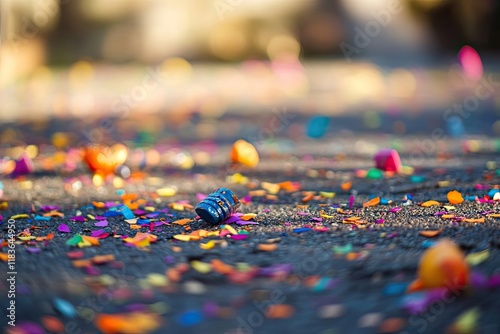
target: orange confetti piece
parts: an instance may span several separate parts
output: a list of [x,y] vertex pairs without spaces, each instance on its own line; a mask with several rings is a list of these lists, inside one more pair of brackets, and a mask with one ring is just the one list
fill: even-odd
[[492,218],[500,218],[500,214],[498,213],[495,213],[487,215],[487,217]]
[[49,212],[42,215],[45,217],[59,217],[63,218],[64,216],[64,214],[60,212],[54,211]]
[[406,320],[402,318],[389,318],[385,320],[384,320],[379,327],[378,332],[379,333],[393,333],[400,332],[406,325]]
[[231,162],[240,164],[244,165],[248,167],[256,167],[259,163],[259,156],[255,146],[248,142],[241,139],[236,141],[233,145],[231,150],[230,155]]
[[295,312],[295,310],[293,306],[285,304],[273,304],[275,305],[270,305],[266,310],[266,317],[272,319],[282,319],[291,317]]
[[6,253],[0,253],[0,260],[4,262],[8,262],[8,254]]
[[94,321],[98,329],[105,334],[111,334],[122,333],[120,334],[149,333],[155,331],[162,323],[160,316],[154,313],[142,312],[131,312],[133,313],[117,314],[97,314]]
[[425,237],[431,238],[435,237],[440,234],[443,230],[443,228],[438,229],[440,230],[428,230],[420,231],[419,234]]
[[91,260],[87,259],[78,259],[80,260],[76,260],[72,261],[72,265],[76,268],[83,268],[91,265]]
[[463,202],[464,200],[461,193],[455,190],[448,192],[447,197],[448,201],[452,204],[459,204]]
[[262,190],[253,190],[248,192],[248,195],[252,197],[262,197],[266,195],[267,194],[266,190],[260,189]]
[[278,247],[278,245],[276,244],[259,244],[257,247],[258,250],[268,252],[275,251]]
[[483,223],[485,222],[485,218],[468,218],[464,220],[465,222],[470,223]]
[[128,226],[132,229],[139,229],[142,227],[138,224],[132,224]]
[[173,282],[179,282],[181,279],[181,274],[177,269],[173,268],[168,268],[166,272],[166,275],[169,280]]
[[99,246],[100,244],[98,239],[94,237],[88,236],[82,236],[82,238],[83,240],[88,242],[93,246]]
[[341,184],[341,188],[343,191],[347,191],[351,189],[352,185],[352,182],[350,181],[346,181],[348,182],[345,182]]
[[193,221],[192,220],[187,218],[185,218],[183,219],[177,220],[171,223],[179,225],[182,225],[180,226],[185,225],[189,223]]
[[241,220],[248,221],[256,217],[258,215],[254,213],[248,213],[243,215],[240,218]]
[[44,328],[48,331],[54,333],[62,333],[65,331],[65,327],[61,320],[60,321],[57,317],[51,316],[44,316],[41,318],[41,322]]
[[94,207],[99,208],[103,208],[105,207],[105,203],[104,202],[100,202],[92,201],[92,205],[93,203]]
[[380,202],[380,197],[376,197],[368,201],[363,204],[363,207],[369,207],[378,205]]
[[212,269],[217,272],[224,275],[228,274],[234,271],[233,267],[225,263],[219,259],[215,259],[211,260]]
[[455,217],[455,215],[453,214],[445,214],[440,216],[442,217],[440,218],[445,219],[451,219]]
[[305,203],[306,203],[313,199],[314,197],[314,193],[310,194],[308,194],[302,198],[302,202]]
[[109,254],[105,255],[97,255],[92,258],[92,262],[95,264],[103,264],[114,261],[115,260],[115,256],[112,254]]
[[438,205],[440,205],[440,203],[434,200],[430,200],[425,202],[424,202],[420,205],[423,207],[428,207]]

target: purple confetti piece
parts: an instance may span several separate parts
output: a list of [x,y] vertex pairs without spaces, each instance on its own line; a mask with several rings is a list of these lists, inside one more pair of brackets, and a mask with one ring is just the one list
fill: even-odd
[[488,282],[488,280],[484,274],[480,272],[474,271],[471,274],[470,279],[470,283],[473,287],[478,288],[484,288],[487,286]]
[[73,216],[75,217],[71,217],[70,220],[78,222],[85,222],[85,217],[81,216]]
[[100,229],[101,230],[96,230],[91,232],[91,236],[93,237],[97,237],[102,235],[103,233],[104,235],[104,230]]
[[85,272],[89,275],[91,275],[95,276],[100,275],[100,271],[97,267],[93,266],[86,266],[85,268]]
[[108,221],[106,220],[103,220],[99,221],[95,223],[94,222],[94,226],[100,227],[104,227],[108,226]]
[[310,220],[313,221],[318,222],[322,222],[323,219],[320,217],[311,217]]
[[143,215],[147,212],[146,211],[139,209],[137,210],[136,211],[135,209],[134,214],[139,215]]
[[239,216],[238,216],[234,214],[228,218],[225,221],[224,219],[224,224],[231,224],[236,222],[240,220]]
[[216,318],[218,313],[218,306],[214,302],[210,301],[207,302],[206,301],[202,307],[202,310],[205,316],[209,317],[210,318]]
[[60,232],[69,233],[71,232],[69,226],[63,223],[59,225],[58,230]]
[[60,207],[55,205],[42,205],[40,209],[45,212],[55,211],[56,210],[60,210]]
[[440,211],[435,213],[434,212],[434,216],[438,216],[443,215],[448,213],[445,211]]
[[109,201],[105,202],[105,208],[110,209],[108,208],[114,207],[120,205],[120,203],[117,203],[112,201]]
[[235,222],[237,224],[241,226],[248,225],[256,225],[260,224],[258,222],[248,221],[239,220]]
[[348,207],[351,208],[352,208],[354,204],[355,198],[352,194],[349,198],[349,202]]
[[378,219],[374,221],[378,224],[382,224],[386,221],[383,219]]
[[231,235],[231,239],[238,240],[243,240],[248,238],[248,235],[246,234],[239,234],[235,235]]
[[126,305],[124,308],[128,311],[131,312],[143,311],[146,311],[147,309],[146,305],[137,303],[133,304]]
[[261,276],[268,277],[273,276],[278,273],[283,273],[287,275],[291,274],[293,268],[292,264],[277,264],[269,267],[260,268],[259,271],[259,275]]
[[40,253],[41,251],[41,249],[37,247],[26,247],[26,251],[29,253]]
[[170,211],[166,208],[162,209],[157,211],[163,213],[167,213]]
[[484,215],[488,215],[494,213],[494,210],[488,210],[490,211],[485,211],[480,214]]
[[302,216],[308,216],[311,214],[308,212],[298,212],[295,214]]
[[497,274],[493,275],[488,279],[487,286],[489,288],[495,288],[500,287],[500,274]]
[[403,209],[399,207],[393,207],[395,208],[391,208],[389,211],[393,213],[396,213],[400,211],[401,210]]
[[268,213],[272,210],[268,209],[264,209],[263,211],[262,209],[262,213]]
[[243,202],[247,202],[247,203],[252,201],[252,197],[248,195],[246,197],[245,195],[242,199]]
[[16,324],[19,329],[19,333],[42,334],[46,333],[44,329],[40,326],[37,324],[33,322],[23,321],[23,322]]
[[107,217],[101,216],[95,216],[95,220],[105,220],[106,218]]
[[156,213],[149,213],[151,214],[147,214],[146,217],[149,218],[155,218],[160,214]]

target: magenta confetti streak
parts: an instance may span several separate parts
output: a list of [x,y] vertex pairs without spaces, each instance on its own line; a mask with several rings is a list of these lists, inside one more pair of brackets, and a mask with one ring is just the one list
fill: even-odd
[[59,224],[58,231],[66,233],[70,233],[70,229],[69,226],[63,223],[60,226]]
[[93,225],[99,227],[104,227],[108,226],[108,221],[106,220],[102,220],[97,222]]
[[382,224],[386,221],[383,219],[378,219],[374,221],[378,224]]
[[402,208],[398,207],[394,207],[393,209],[392,207],[389,211],[393,213],[395,213],[399,212]]
[[239,234],[235,235],[231,235],[231,239],[238,240],[243,240],[248,238],[248,235],[246,234]]
[[354,204],[355,199],[353,195],[352,194],[349,198],[349,208],[352,208]]
[[311,217],[311,219],[310,217],[311,221],[320,222],[322,222],[323,219],[320,217]]
[[307,212],[297,212],[297,215],[304,216],[308,216],[311,214]]

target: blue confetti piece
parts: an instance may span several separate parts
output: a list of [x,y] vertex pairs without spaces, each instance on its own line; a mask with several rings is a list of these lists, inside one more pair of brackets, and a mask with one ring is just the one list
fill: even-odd
[[138,219],[137,222],[139,225],[148,224],[150,223],[150,220],[148,219]]
[[500,190],[498,189],[492,189],[488,192],[488,196],[492,198],[496,193],[500,192]]
[[468,201],[474,201],[476,200],[476,196],[466,196],[464,199]]
[[392,200],[385,198],[381,198],[380,200],[380,204],[383,205],[387,205],[393,202],[392,201]]
[[311,228],[307,228],[303,227],[304,228],[299,228],[293,229],[293,232],[296,233],[300,234],[301,233],[307,232],[312,230]]
[[386,295],[394,295],[403,294],[406,290],[408,286],[408,283],[400,282],[396,283],[390,283],[386,285],[383,289],[383,294]]
[[50,221],[51,219],[51,217],[48,217],[37,215],[34,218],[35,220],[40,221]]
[[409,179],[411,181],[409,182],[416,183],[420,183],[425,181],[427,179],[423,176],[417,175],[411,175]]
[[116,211],[108,211],[103,214],[104,217],[110,217],[121,216],[121,213]]
[[189,327],[189,326],[193,326],[198,324],[203,320],[203,316],[201,312],[196,310],[191,310],[185,312],[178,317],[178,321],[181,325]]
[[57,298],[56,297],[53,301],[53,305],[55,309],[56,310],[64,316],[69,317],[67,318],[72,318],[76,317],[77,313],[76,310],[73,305],[69,302],[63,299]]
[[422,242],[422,247],[427,248],[433,247],[436,243],[436,241],[428,240],[426,240]]

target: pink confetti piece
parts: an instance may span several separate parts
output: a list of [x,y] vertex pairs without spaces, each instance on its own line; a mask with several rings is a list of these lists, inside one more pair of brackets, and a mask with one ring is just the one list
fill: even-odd
[[60,232],[66,233],[70,233],[71,232],[69,226],[63,223],[59,225],[58,230]]
[[272,210],[268,209],[264,209],[263,211],[262,209],[262,213],[268,213]]
[[310,220],[313,221],[317,222],[321,222],[324,220],[320,217],[311,217]]
[[297,212],[297,215],[304,216],[308,216],[311,214],[308,212]]
[[94,222],[94,226],[100,227],[104,227],[108,226],[108,221],[106,220],[101,220],[103,221],[99,221],[95,223]]
[[203,200],[208,196],[202,193],[197,193],[196,196],[198,202],[199,200],[199,202]]
[[329,229],[325,227],[321,227],[319,228],[317,227],[312,229],[317,232],[328,232],[329,230]]
[[393,213],[396,213],[400,211],[401,210],[403,209],[399,207],[393,207],[395,208],[391,208],[389,211]]
[[382,224],[386,221],[383,219],[378,219],[374,221],[378,224]]

